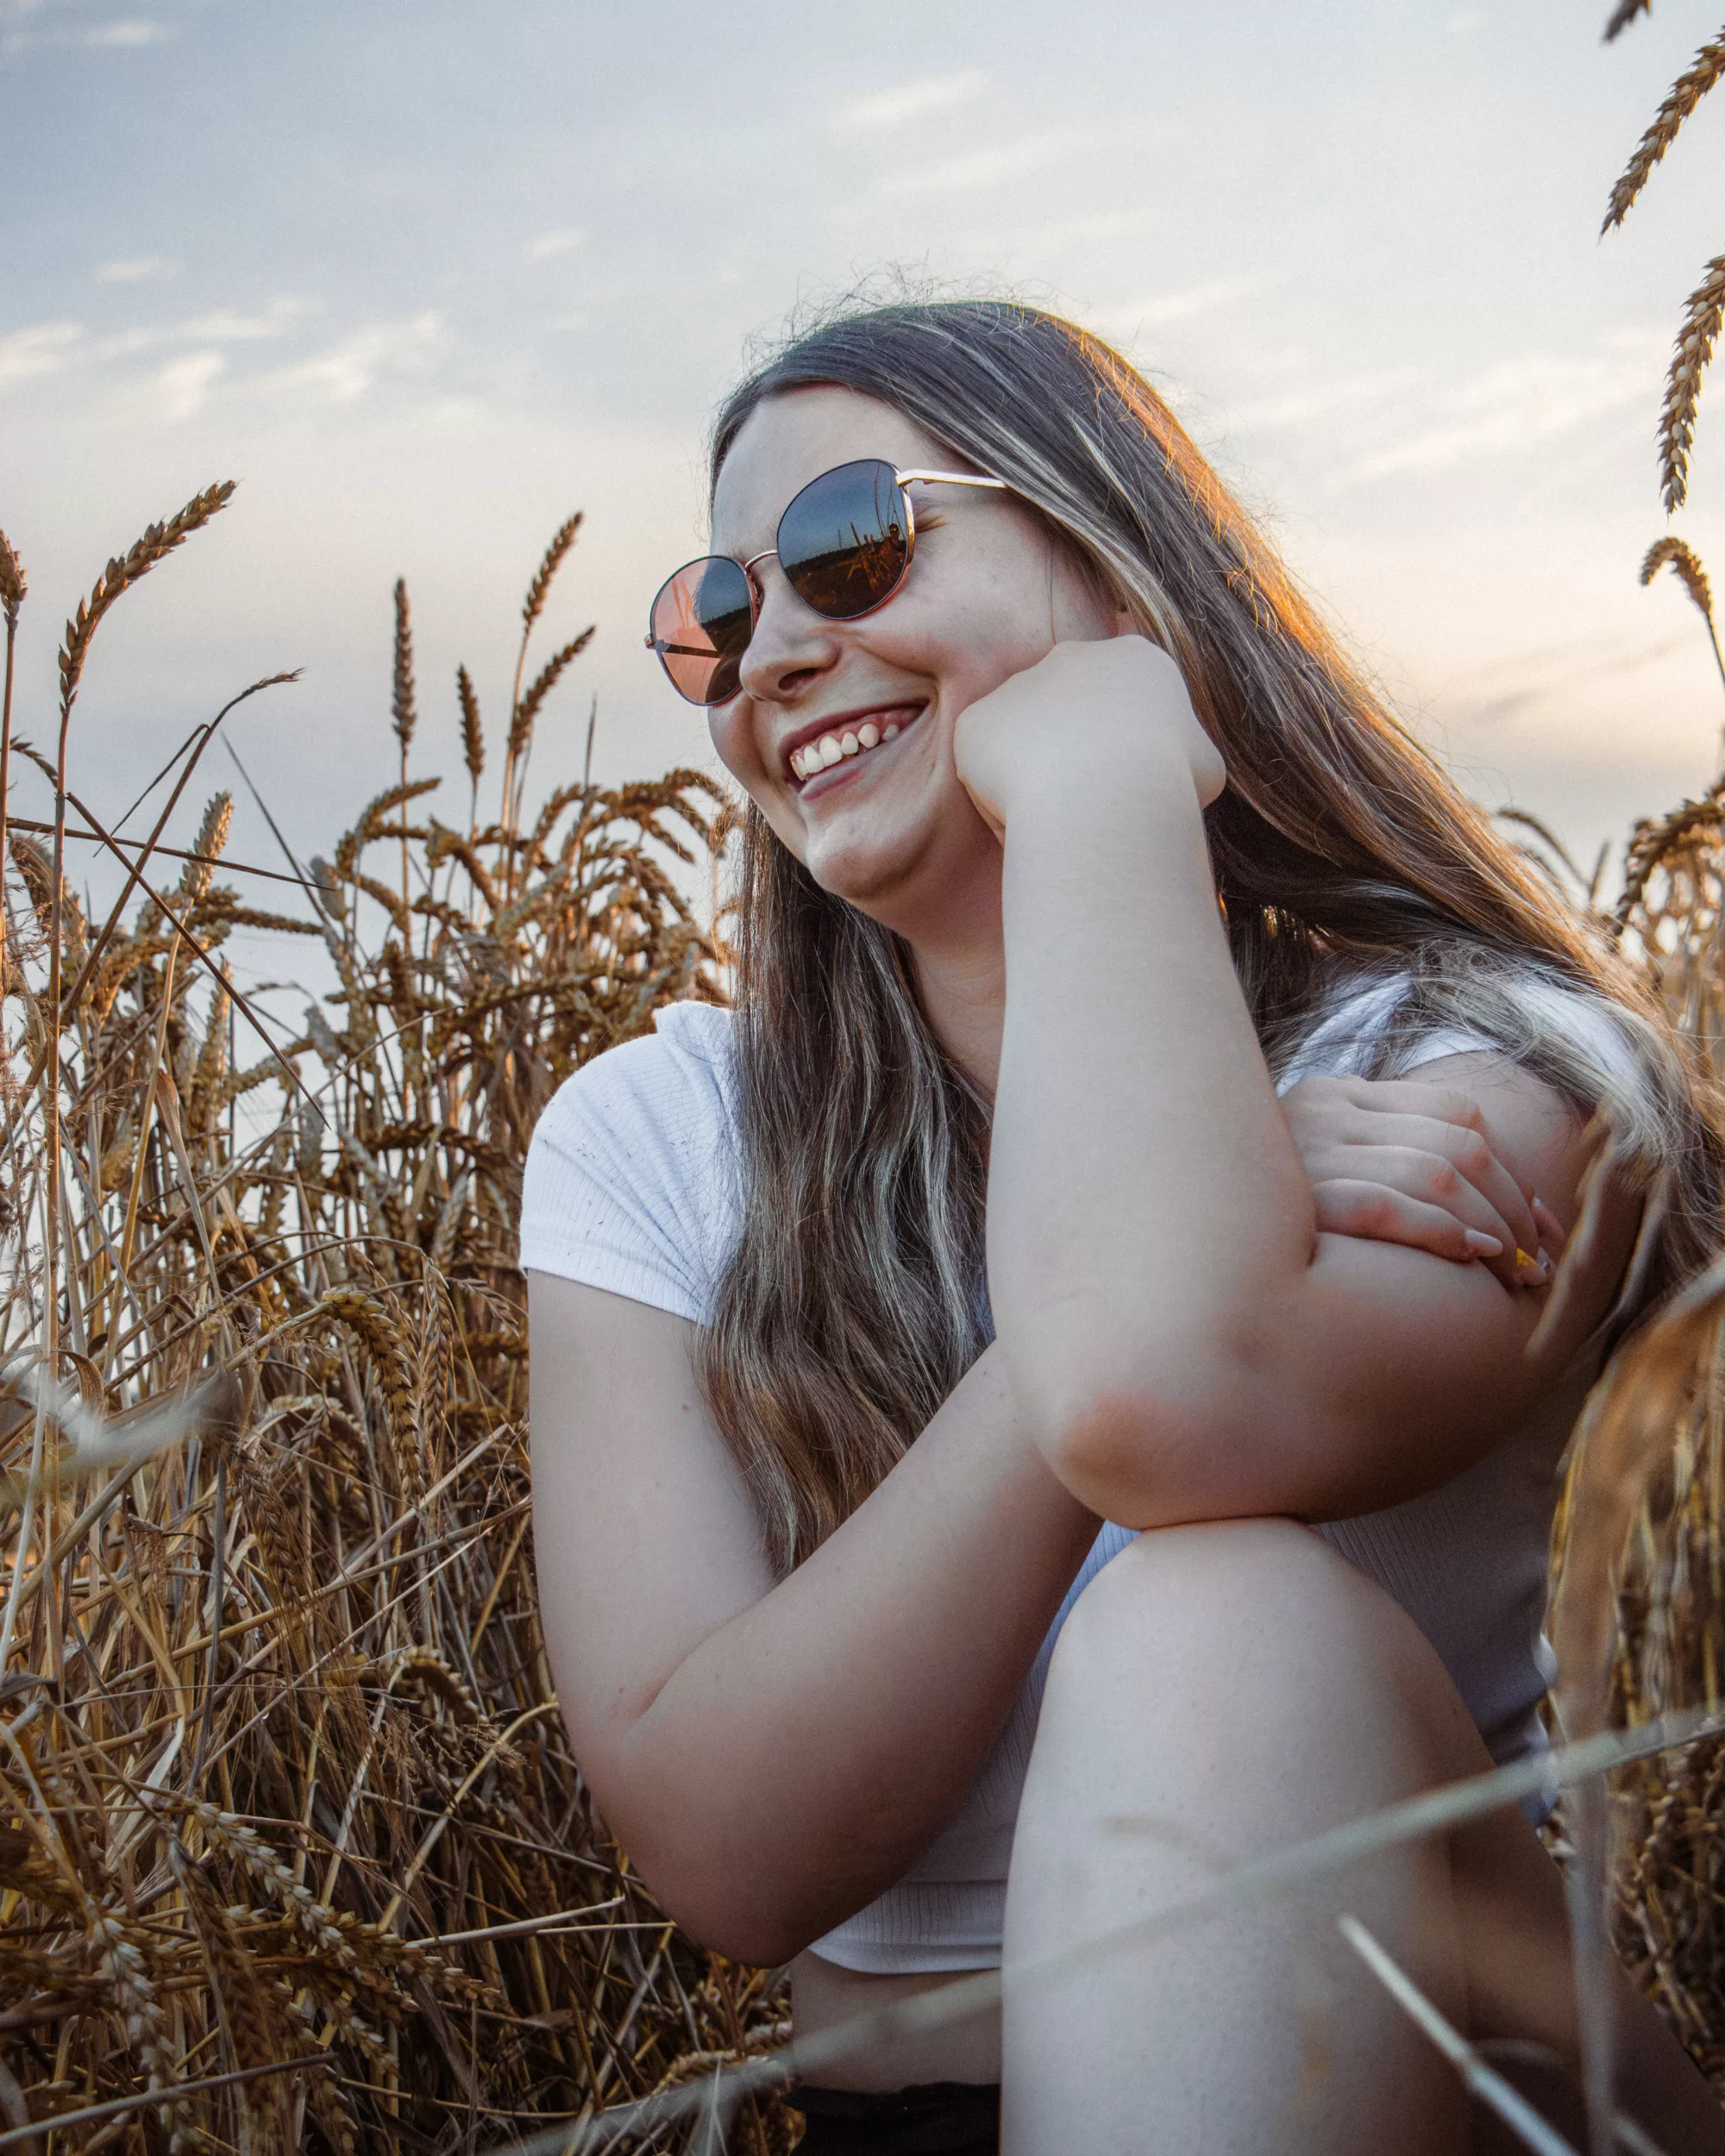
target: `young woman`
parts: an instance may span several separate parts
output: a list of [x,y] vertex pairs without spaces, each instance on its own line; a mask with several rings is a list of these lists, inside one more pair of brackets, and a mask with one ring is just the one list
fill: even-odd
[[[543,1119],[529,1163],[521,1248],[530,1283],[536,1529],[547,1639],[574,1745],[609,1828],[693,1936],[745,1961],[792,1964],[799,2039],[1007,1958],[1007,2009],[854,2052],[803,2090],[812,2150],[1452,2153],[1483,2145],[1458,2079],[1338,1936],[1351,1911],[1458,2025],[1574,2061],[1558,1876],[1519,1814],[1393,1852],[1153,1945],[1013,1984],[1010,1967],[1100,1936],[1216,1873],[1537,1744],[1546,1553],[1559,1454],[1605,1340],[1710,1246],[1720,1157],[1673,1051],[1631,983],[1383,711],[1157,397],[1121,359],[1066,323],[1019,305],[897,306],[836,321],[794,343],[731,397],[714,438],[712,553],[666,583],[649,637],[747,796],[736,1011],[686,1005],[570,1081]],[[1650,2015],[1624,2005],[1628,2101],[1668,2148],[1725,2148],[1705,2088]],[[1602,1103],[1660,1200],[1647,1225],[1619,1176],[1541,1328]]]

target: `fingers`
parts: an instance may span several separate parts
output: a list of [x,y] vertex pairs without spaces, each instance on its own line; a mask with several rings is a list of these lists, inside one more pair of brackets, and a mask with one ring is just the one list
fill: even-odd
[[[1514,1252],[1527,1254],[1519,1270],[1519,1285],[1542,1285],[1550,1272],[1537,1263],[1541,1248],[1553,1257],[1562,1248],[1562,1229],[1553,1215],[1498,1159],[1482,1127],[1477,1106],[1458,1091],[1402,1081],[1312,1080],[1291,1089],[1282,1105],[1310,1181],[1387,1181],[1409,1197],[1450,1210],[1466,1223],[1502,1238],[1511,1256],[1505,1275],[1515,1275]],[[1490,1216],[1482,1219],[1468,1190],[1486,1204]]]
[[1502,1278],[1504,1261],[1509,1258],[1513,1280],[1513,1257],[1498,1235],[1468,1223],[1444,1207],[1425,1202],[1387,1184],[1336,1177],[1313,1185],[1316,1224],[1320,1232],[1403,1244],[1456,1263],[1486,1262]]
[[1471,1186],[1465,1185],[1439,1203],[1420,1194],[1433,1180],[1429,1168],[1421,1166],[1404,1174],[1379,1153],[1370,1156],[1369,1180],[1357,1173],[1323,1178],[1313,1186],[1317,1224],[1320,1231],[1399,1243],[1454,1262],[1481,1263],[1510,1290],[1545,1288],[1553,1276],[1550,1258],[1529,1254],[1515,1242],[1509,1229]]

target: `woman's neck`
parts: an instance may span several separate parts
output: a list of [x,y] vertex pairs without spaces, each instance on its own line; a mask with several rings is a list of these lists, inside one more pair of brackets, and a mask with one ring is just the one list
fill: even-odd
[[972,940],[919,942],[913,946],[919,993],[928,1022],[942,1046],[990,1101],[997,1084],[1005,1017],[1006,979],[1004,941],[994,937]]

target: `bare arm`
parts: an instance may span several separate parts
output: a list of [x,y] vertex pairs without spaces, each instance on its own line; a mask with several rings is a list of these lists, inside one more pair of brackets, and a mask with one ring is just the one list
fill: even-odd
[[699,1939],[756,1964],[783,1961],[900,1877],[946,1821],[995,1738],[1099,1523],[1063,1489],[1023,1428],[994,1350],[973,1368],[905,1458],[856,1514],[792,1576],[775,1584],[743,1483],[694,1383],[687,1321],[601,1291],[530,1275],[535,1540],[548,1649],[574,1745],[605,1820],[668,1908]]
[[[1016,1390],[1057,1473],[1084,1501],[1133,1526],[1265,1513],[1329,1517],[1396,1501],[1463,1470],[1554,1385],[1571,1339],[1534,1362],[1526,1353],[1543,1297],[1509,1292],[1482,1266],[1320,1232],[1311,1188],[1276,1100],[1233,968],[1208,862],[1201,812],[1222,780],[1171,661],[1138,639],[1065,646],[968,711],[959,726],[960,770],[1004,838],[1008,1006],[990,1159],[989,1279],[1000,1339]],[[1579,1119],[1527,1074],[1491,1057],[1465,1056],[1427,1073],[1472,1094],[1493,1152],[1567,1227],[1585,1154]],[[1624,1220],[1601,1263],[1620,1262],[1631,1225]]]

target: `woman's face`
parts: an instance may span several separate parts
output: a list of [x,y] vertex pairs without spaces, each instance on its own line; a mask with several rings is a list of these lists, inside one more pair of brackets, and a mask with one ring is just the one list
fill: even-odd
[[[1120,632],[1126,619],[1030,511],[1001,492],[913,485],[916,540],[907,577],[883,608],[856,622],[828,622],[795,596],[772,556],[756,567],[763,599],[736,698],[710,711],[712,736],[721,759],[818,882],[912,940],[961,935],[998,920],[1000,850],[955,775],[952,730],[962,710],[1066,639],[1100,639]],[[794,495],[819,474],[852,460],[878,458],[901,468],[965,469],[951,453],[889,406],[846,389],[819,386],[770,397],[746,421],[721,471],[715,501],[712,550],[744,561],[773,547],[778,520]],[[840,737],[874,727],[881,742],[804,780],[792,769],[791,753],[829,733]]]

